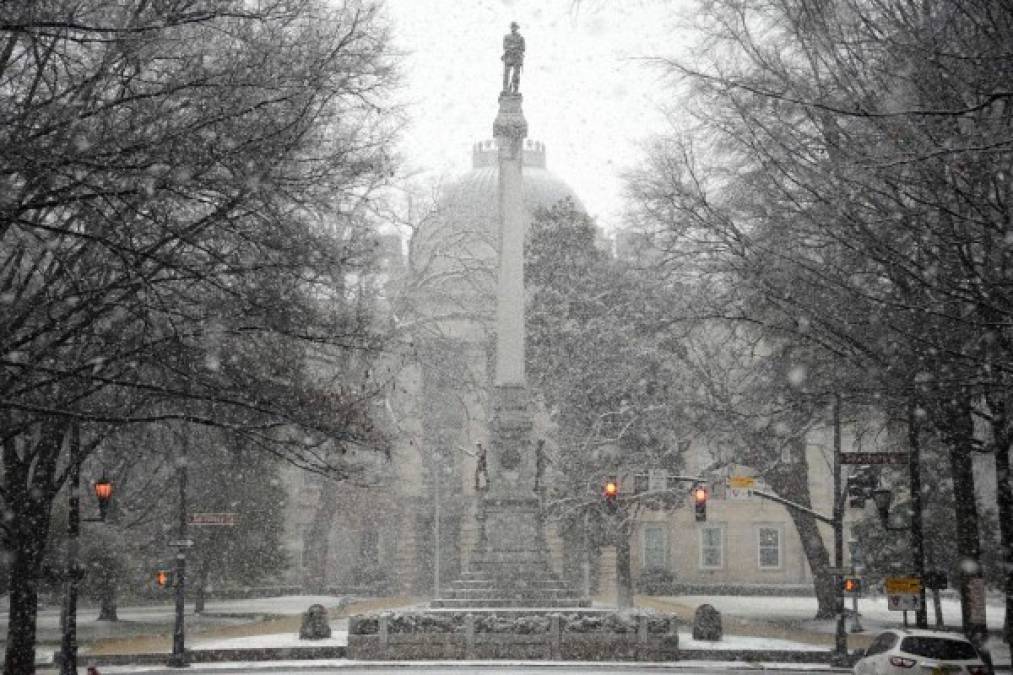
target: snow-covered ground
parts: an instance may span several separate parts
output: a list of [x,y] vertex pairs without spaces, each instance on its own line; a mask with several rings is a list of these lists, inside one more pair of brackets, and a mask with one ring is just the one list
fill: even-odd
[[[328,607],[337,607],[348,598],[343,596],[317,595],[280,596],[282,597],[207,601],[205,607],[205,615],[229,615],[239,617],[250,617],[260,615],[299,615],[312,604],[318,603]],[[174,618],[174,604],[163,603],[158,605],[124,606],[118,607],[118,617],[121,622],[154,624],[165,623],[171,624]],[[58,629],[60,618],[59,608],[47,608],[39,612],[38,629]],[[91,624],[107,627],[115,627],[107,622],[98,622],[98,608],[80,608],[77,621],[79,627]],[[6,595],[0,602],[0,629],[5,635],[8,621]],[[188,602],[185,607],[188,620],[193,614],[193,602]]]
[[[693,607],[706,603],[712,605],[724,615],[747,619],[794,624],[804,631],[832,634],[836,628],[835,621],[813,620],[817,606],[815,597],[737,596],[712,596],[691,595],[664,598],[670,601]],[[886,628],[898,627],[903,624],[903,613],[889,610],[885,596],[861,598],[858,604],[861,625],[865,634],[873,634]],[[1000,631],[1004,621],[1004,608],[1001,597],[995,596],[988,599],[986,610],[988,628],[993,631]],[[960,625],[961,619],[959,598],[945,597],[940,600],[945,625],[952,626]],[[1010,663],[1009,646],[1000,640],[992,639],[987,645],[997,663]],[[929,599],[928,615],[930,628],[935,625],[934,609]],[[909,613],[909,620],[913,626],[914,614]],[[849,609],[853,606],[850,599],[845,603]],[[849,619],[848,628],[852,625]]]
[[[694,607],[705,603],[710,604],[724,614],[736,617],[801,622],[811,621],[816,612],[817,606],[815,597],[737,596],[713,596],[690,595],[667,598],[669,600]],[[903,622],[903,613],[888,610],[886,596],[859,599],[858,607],[862,624],[868,629],[870,625],[876,630],[886,627],[894,627]],[[944,597],[941,601],[944,621],[946,625],[959,625],[961,617],[959,599]],[[989,629],[1000,630],[1004,619],[1004,609],[998,596],[987,605],[987,618]],[[934,611],[930,600],[928,610],[930,626],[934,624]],[[812,621],[811,628],[817,631],[824,627],[825,622]],[[849,610],[852,605],[850,599],[845,602]],[[909,619],[913,621],[913,613],[909,613]],[[829,630],[833,631],[832,624]]]

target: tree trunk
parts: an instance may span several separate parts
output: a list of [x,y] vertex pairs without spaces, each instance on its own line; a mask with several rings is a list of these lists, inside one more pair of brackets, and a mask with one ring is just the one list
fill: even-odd
[[[835,617],[837,600],[833,577],[827,572],[830,565],[830,555],[818,527],[816,519],[810,514],[795,509],[787,508],[788,512],[796,529],[813,577],[814,590],[817,600],[816,619],[831,619]],[[794,463],[780,466],[764,475],[767,481],[779,496],[811,509],[811,499],[808,481],[808,467],[802,448],[793,448]]]
[[1013,614],[1013,485],[1011,485],[1010,446],[1013,441],[1013,436],[1007,428],[1008,424],[1005,419],[1005,415],[996,415],[1001,422],[1000,428],[993,430],[996,445],[994,455],[997,485],[997,502],[1000,548],[1005,571],[1004,587],[1005,595],[1005,610],[1004,639],[1013,649],[1013,631],[1010,626],[1010,618]]
[[117,585],[115,580],[107,580],[102,586],[100,597],[100,612],[97,620],[114,622],[118,621],[117,604]]
[[202,556],[200,565],[198,569],[197,580],[195,592],[195,614],[202,614],[205,610],[206,592],[209,570],[209,556]]
[[6,505],[12,516],[9,537],[4,543],[11,552],[12,557],[10,573],[9,619],[4,668],[4,675],[30,675],[35,672],[35,649],[38,600],[38,583],[50,526],[50,508],[55,495],[51,484],[61,449],[64,427],[54,424],[44,428],[34,447],[26,448],[23,455],[18,453],[13,438],[4,442],[2,450],[4,487],[6,491]]
[[631,551],[630,540],[632,535],[631,528],[621,525],[617,527],[616,546],[616,572],[617,594],[617,608],[622,609],[633,607],[633,588],[631,570]]
[[975,606],[984,599],[978,597],[973,588],[981,579],[979,527],[975,489],[971,459],[972,453],[973,429],[970,402],[964,397],[955,401],[943,404],[945,427],[941,430],[947,442],[953,482],[955,520],[960,567],[958,574],[961,603],[962,626],[966,634],[976,643],[985,637],[980,634],[984,628],[983,622],[976,620],[975,613],[984,614],[984,607]]
[[29,675],[35,672],[35,649],[38,594],[38,573],[42,558],[39,544],[30,537],[16,544],[12,552],[13,558],[10,573],[9,619],[4,669],[4,675]]
[[308,592],[317,593],[323,592],[326,586],[326,567],[330,534],[337,506],[337,484],[331,480],[322,478],[316,508],[304,538],[303,553],[303,586]]

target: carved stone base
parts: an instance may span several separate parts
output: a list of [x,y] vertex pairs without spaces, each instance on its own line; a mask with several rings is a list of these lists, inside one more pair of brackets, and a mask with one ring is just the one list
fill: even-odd
[[536,466],[531,419],[526,388],[520,385],[502,385],[495,390],[491,428],[489,471],[489,489],[480,499],[477,511],[480,538],[471,554],[466,571],[449,588],[445,597],[433,601],[434,607],[575,607],[588,605],[552,571],[550,555],[545,537],[540,502],[534,490]]
[[527,389],[520,385],[500,385],[494,391],[493,414],[490,426],[490,439],[491,453],[489,471],[489,496],[498,499],[535,499],[534,489],[536,465],[532,435],[533,425],[528,404]]

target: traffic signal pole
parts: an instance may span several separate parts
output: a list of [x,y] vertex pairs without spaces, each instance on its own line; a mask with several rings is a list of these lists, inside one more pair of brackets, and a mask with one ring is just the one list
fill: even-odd
[[[911,522],[910,527],[914,576],[920,579],[925,580],[923,520],[922,497],[920,478],[920,441],[915,404],[911,403],[908,413],[908,424],[909,444],[908,463],[910,487],[911,511]],[[925,586],[923,582],[919,591],[920,599],[919,606],[915,614],[916,627],[921,628],[928,628]]]
[[[189,666],[185,651],[185,582],[186,556],[184,547],[178,547],[176,554],[176,565],[174,578],[175,596],[175,620],[173,634],[173,649],[167,664],[170,667],[180,668]],[[179,538],[181,542],[186,539],[187,531],[187,507],[186,503],[187,481],[187,445],[188,441],[185,429],[181,445],[180,460],[178,469],[179,505]]]

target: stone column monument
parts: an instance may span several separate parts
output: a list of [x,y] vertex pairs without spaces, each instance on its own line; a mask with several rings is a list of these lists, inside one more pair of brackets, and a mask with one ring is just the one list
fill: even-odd
[[482,493],[478,507],[479,541],[470,558],[467,570],[451,587],[448,598],[433,601],[439,606],[543,606],[570,607],[582,604],[551,569],[548,548],[545,541],[540,504],[534,488],[536,479],[536,449],[525,371],[524,266],[524,238],[529,216],[524,205],[522,144],[528,132],[519,89],[520,69],[523,63],[524,41],[514,23],[504,39],[504,90],[500,93],[493,131],[498,147],[498,197],[499,251],[496,302],[496,352],[488,460],[488,489]]

